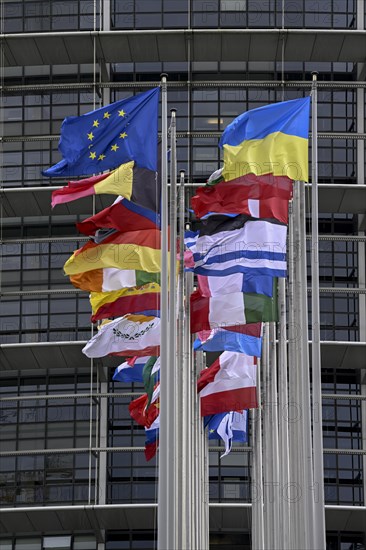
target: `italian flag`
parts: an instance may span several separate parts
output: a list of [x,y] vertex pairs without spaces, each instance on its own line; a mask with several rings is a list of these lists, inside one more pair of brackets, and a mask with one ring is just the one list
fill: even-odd
[[273,298],[260,294],[246,294],[241,292],[237,292],[220,296],[206,297],[201,294],[200,290],[197,290],[192,293],[190,300],[191,308],[191,333],[195,333],[204,330],[208,330],[220,327],[234,325],[242,325],[260,322],[270,322],[278,320],[276,295],[275,293]]

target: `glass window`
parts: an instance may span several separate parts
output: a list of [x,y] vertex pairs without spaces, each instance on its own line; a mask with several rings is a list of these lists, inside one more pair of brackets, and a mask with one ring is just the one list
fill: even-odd
[[42,547],[41,538],[18,538],[20,539],[16,539],[15,546],[15,550],[42,550]]
[[96,541],[94,536],[86,535],[75,535],[74,538],[73,546],[73,550],[95,550],[96,546]]
[[59,550],[66,549],[70,549],[71,547],[71,536],[45,536],[43,540],[43,546],[44,550],[49,549]]

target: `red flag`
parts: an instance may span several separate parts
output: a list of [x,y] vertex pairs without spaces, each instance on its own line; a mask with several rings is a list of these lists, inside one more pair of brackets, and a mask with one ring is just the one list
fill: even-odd
[[256,384],[256,357],[251,356],[241,353],[224,351],[211,367],[202,371],[197,384],[197,388],[200,396],[201,404],[201,415],[204,416],[225,412],[236,411],[257,407]]
[[94,235],[97,230],[101,228],[112,228],[123,232],[150,229],[158,229],[160,224],[159,215],[151,210],[138,205],[126,199],[122,199],[111,206],[106,208],[95,215],[81,222],[76,224],[78,230],[87,235]]
[[213,186],[204,186],[197,189],[196,194],[191,200],[191,204],[197,217],[200,218],[211,212],[240,214],[244,214],[258,218],[272,218],[277,219],[283,223],[288,223],[288,202],[292,196],[292,182],[289,178],[280,176],[266,175],[258,177],[252,174],[249,174],[233,180],[225,182],[221,182]]
[[129,408],[130,415],[138,424],[143,426],[149,429],[159,414],[159,400],[155,400],[154,402],[150,404],[149,408],[146,411],[146,407],[148,402],[148,395],[144,394],[130,403],[128,408]]

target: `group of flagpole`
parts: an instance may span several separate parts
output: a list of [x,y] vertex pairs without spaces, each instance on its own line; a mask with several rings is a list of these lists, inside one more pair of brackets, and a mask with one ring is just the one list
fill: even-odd
[[162,135],[161,152],[161,273],[160,283],[161,287],[161,305],[160,309],[161,321],[160,360],[160,419],[159,442],[159,470],[158,493],[158,550],[165,550],[169,548],[175,548],[174,532],[174,511],[171,506],[169,491],[170,480],[169,431],[169,424],[171,420],[168,409],[170,400],[169,391],[170,387],[169,382],[169,333],[168,268],[168,185],[167,146],[167,76],[163,74],[161,78],[161,109],[162,115],[161,129]]
[[[253,474],[253,548],[269,548],[288,549],[298,547],[310,550],[325,548],[325,535],[321,407],[321,374],[319,300],[317,166],[317,114],[316,77],[314,73],[312,95],[312,251],[311,257],[312,293],[312,392],[310,394],[310,375],[308,329],[306,252],[305,191],[303,182],[295,182],[293,204],[290,215],[289,230],[289,328],[287,349],[286,281],[280,280],[278,292],[279,321],[278,347],[275,343],[275,325],[266,325],[262,361],[263,409],[254,413]],[[199,425],[199,405],[195,390],[195,369],[190,358],[190,337],[185,329],[189,314],[185,300],[188,294],[187,281],[181,266],[178,279],[178,303],[176,287],[177,196],[176,147],[176,112],[172,109],[171,124],[170,225],[168,219],[167,119],[167,96],[166,75],[162,75],[162,191],[161,214],[162,250],[161,269],[161,377],[158,510],[158,550],[208,547],[207,449],[200,431],[191,430]],[[183,261],[184,199],[184,174],[180,175],[180,260]],[[170,261],[168,251],[170,241]]]
[[[260,366],[262,377],[262,386],[258,381],[258,393],[262,389],[263,397],[258,410],[254,412],[253,435],[252,548],[258,550],[268,548],[289,550],[293,548],[324,550],[326,546],[323,471],[320,328],[318,236],[318,186],[317,129],[317,73],[313,73],[312,98],[312,202],[311,275],[312,334],[311,357],[312,386],[310,380],[307,291],[305,186],[302,181],[295,182],[293,201],[290,205],[289,225],[288,308],[289,313],[287,333],[286,296],[286,280],[280,279],[278,289],[279,324],[277,351],[274,342],[274,334],[267,323],[264,329],[263,350]],[[278,362],[278,373],[276,373],[276,358]],[[261,489],[265,498],[262,502]],[[278,380],[278,392],[275,384]]]
[[317,73],[314,71],[312,89],[312,237],[311,242],[312,246],[311,255],[312,309],[312,397],[313,419],[313,455],[315,503],[314,510],[315,518],[314,541],[314,548],[325,548],[326,543],[325,536],[324,486],[323,481],[324,474],[323,459],[322,410],[321,379],[320,325],[319,283],[318,224],[318,162],[317,139]]
[[189,302],[186,297],[191,293],[192,273],[184,274],[185,191],[184,186],[184,172],[180,172],[179,203],[179,222],[180,264],[178,272],[176,268],[177,212],[176,109],[171,109],[170,140],[170,179],[169,216],[168,215],[168,185],[167,138],[168,134],[167,113],[167,77],[163,73],[161,82],[162,112],[162,165],[161,169],[162,189],[161,212],[161,307],[160,418],[158,498],[158,550],[208,549],[208,504],[206,475],[208,476],[207,455],[196,387],[195,365],[193,365],[190,351],[191,343],[189,329]]

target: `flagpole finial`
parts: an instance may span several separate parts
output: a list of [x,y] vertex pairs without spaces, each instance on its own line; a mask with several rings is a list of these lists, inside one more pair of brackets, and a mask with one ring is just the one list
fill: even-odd
[[160,74],[161,81],[165,83],[167,81],[168,75],[168,74],[164,72]]
[[311,72],[312,76],[312,80],[315,81],[316,81],[319,73],[318,71],[313,71]]

